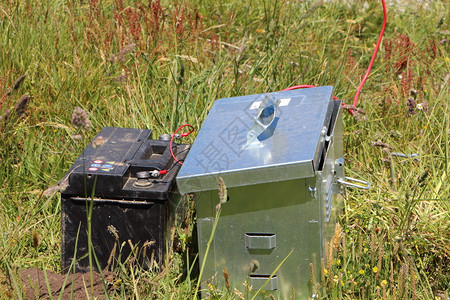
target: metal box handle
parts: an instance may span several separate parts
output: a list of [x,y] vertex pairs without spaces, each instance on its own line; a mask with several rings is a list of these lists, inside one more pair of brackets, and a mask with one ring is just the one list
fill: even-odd
[[264,249],[268,250],[275,249],[276,247],[276,236],[275,234],[265,233],[246,233],[245,236],[245,247],[248,249]]
[[[366,189],[366,190],[370,189],[370,183],[366,181],[361,180],[349,177],[345,177],[345,180],[339,179],[336,181],[343,185],[350,187],[353,187],[362,189]],[[356,184],[352,182],[362,183],[360,184]],[[361,185],[362,184],[364,185]]]
[[259,106],[258,111],[254,120],[253,124],[247,134],[247,141],[243,148],[253,147],[257,147],[261,144],[258,140],[258,136],[263,133],[266,129],[270,127],[275,120],[277,111],[280,104],[280,99],[276,99],[271,95],[267,94],[264,99]]
[[[254,290],[258,290],[262,287],[264,286],[263,290],[272,291],[274,291],[278,289],[278,279],[277,275],[270,277],[270,275],[250,275],[249,278],[249,285],[253,287],[251,288]],[[266,285],[264,287],[265,282],[268,281]]]

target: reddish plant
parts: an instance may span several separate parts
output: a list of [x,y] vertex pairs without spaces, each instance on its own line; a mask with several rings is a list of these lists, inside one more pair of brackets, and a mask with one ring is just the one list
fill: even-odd
[[115,6],[114,19],[116,23],[119,27],[123,25],[123,17],[122,15],[124,8],[123,0],[115,0]]
[[89,19],[91,23],[95,18],[97,21],[100,15],[100,5],[99,0],[90,0],[89,3]]
[[[100,6],[100,1],[98,0],[90,0],[89,3],[88,21],[89,27],[88,25],[89,30],[86,31],[86,36],[87,40],[91,43],[94,42],[95,38],[98,34],[98,21],[100,14],[101,7]],[[73,39],[74,35],[72,35]],[[72,26],[73,28],[73,23]]]
[[354,70],[357,64],[356,60],[353,54],[353,52],[351,48],[350,48],[347,50],[345,63],[344,68],[344,73],[347,74],[355,74],[358,72],[354,72]]
[[[202,37],[201,41],[212,45],[213,48],[217,47],[219,38],[212,30],[204,31],[202,16],[196,8],[184,3],[178,3],[167,7],[163,7],[160,0],[138,1],[133,2],[121,0],[113,0],[113,12],[105,11],[101,0],[89,0],[89,9],[86,16],[88,25],[84,35],[89,42],[101,50],[110,61],[114,61],[117,55],[130,44],[135,44],[139,52],[146,53],[146,59],[164,56],[163,44],[171,48],[173,43],[181,43],[188,47],[199,43],[186,43]],[[112,54],[111,47],[115,48]]]
[[12,72],[12,68],[4,77],[0,77],[0,114],[3,107],[3,105],[9,93],[9,88],[8,90],[7,83],[8,79]]
[[410,58],[413,56],[416,46],[411,42],[410,37],[404,34],[399,34],[401,35],[396,35],[393,39],[389,39],[384,42],[385,53],[386,69],[387,72],[393,72],[397,75],[401,73],[408,65]]
[[[105,32],[104,43],[103,41],[104,46],[104,50],[105,48],[106,52],[108,52],[111,46],[111,44],[114,38],[114,30],[112,29],[113,30],[108,30]],[[107,28],[111,28],[111,23],[110,25],[109,21],[105,27]],[[113,25],[112,27],[114,27]]]
[[175,9],[172,13],[172,20],[176,35],[177,35],[178,39],[182,40],[184,36],[185,28],[186,7],[182,5],[181,9],[178,5],[175,5]]
[[197,9],[195,8],[193,12],[192,11],[190,20],[192,20],[192,29],[196,30],[200,28],[202,28],[202,18],[199,13]]
[[408,67],[408,69],[403,72],[401,76],[401,89],[403,96],[407,96],[412,88],[413,86],[413,73],[410,67]]
[[219,44],[219,36],[215,34],[212,34],[209,40],[210,40],[211,47],[211,51],[213,52],[217,51]]
[[144,25],[145,23],[147,33],[149,33],[154,41],[158,37],[164,26],[165,18],[161,4],[159,0],[154,1],[149,1],[147,8],[143,6],[140,7],[143,17]]
[[141,31],[140,18],[139,10],[138,9],[129,7],[131,8],[126,9],[125,13],[127,17],[128,27],[130,35],[132,36],[135,41],[139,41],[140,38],[142,33]]
[[436,59],[437,55],[437,44],[436,40],[432,39],[430,39],[426,47],[426,51],[428,55],[429,59],[430,57],[433,62]]

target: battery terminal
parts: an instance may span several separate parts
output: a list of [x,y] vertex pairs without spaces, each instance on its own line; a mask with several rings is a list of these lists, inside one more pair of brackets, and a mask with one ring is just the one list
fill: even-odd
[[167,174],[167,170],[154,170],[152,171],[141,171],[136,173],[137,180],[134,182],[134,186],[139,187],[148,187],[152,185],[153,184],[152,179],[153,178],[154,179],[158,178],[162,175]]
[[134,182],[134,186],[139,187],[148,187],[152,185],[152,183],[150,179],[151,175],[150,172],[146,171],[141,171],[136,173],[137,180]]
[[160,177],[162,175],[167,174],[167,170],[154,170],[150,172],[151,177],[156,178]]

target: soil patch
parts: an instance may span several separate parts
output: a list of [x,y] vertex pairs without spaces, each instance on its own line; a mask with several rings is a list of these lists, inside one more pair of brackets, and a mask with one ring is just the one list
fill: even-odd
[[[88,299],[87,294],[91,300],[93,296],[97,299],[106,299],[105,292],[105,287],[102,281],[101,275],[97,272],[93,272],[93,287],[92,285],[93,295],[91,294],[91,289],[90,285],[91,281],[90,277],[90,273],[80,273],[70,274],[69,276],[55,273],[49,271],[45,271],[34,268],[32,269],[25,269],[20,272],[20,275],[24,289],[24,296],[28,299],[51,299],[50,295],[57,299],[62,291],[62,299]],[[104,281],[105,283],[113,281],[114,276],[112,272],[103,272]],[[46,286],[48,281],[49,288]],[[109,287],[106,284],[106,289]],[[47,281],[45,276],[49,279]],[[67,277],[66,283],[64,283]]]

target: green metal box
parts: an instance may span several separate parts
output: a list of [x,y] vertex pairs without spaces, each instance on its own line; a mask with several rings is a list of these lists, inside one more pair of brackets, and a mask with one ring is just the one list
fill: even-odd
[[[314,297],[315,289],[311,287],[310,263],[315,270],[317,283],[322,258],[325,258],[325,245],[334,233],[339,195],[344,174],[342,135],[341,101],[332,99],[332,87],[314,88],[222,99],[215,101],[177,177],[177,183],[181,193],[195,193],[198,225],[198,235],[200,266],[205,262],[204,274],[201,280],[225,289],[225,279],[223,273],[225,268],[231,287],[245,293],[247,288],[253,293],[262,287],[262,294],[272,293],[275,298],[287,299],[294,293],[298,299]],[[221,212],[208,255],[206,255],[207,244],[212,232],[218,202],[218,177],[223,179],[227,187],[229,200],[221,205]]]

